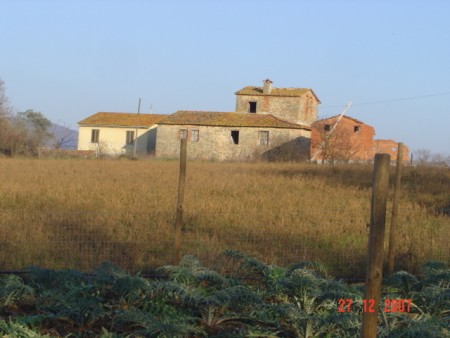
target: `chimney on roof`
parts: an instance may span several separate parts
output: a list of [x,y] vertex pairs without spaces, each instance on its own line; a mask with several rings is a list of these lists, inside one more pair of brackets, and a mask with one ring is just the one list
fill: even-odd
[[270,94],[272,90],[272,84],[273,82],[269,79],[267,79],[263,81],[263,94]]

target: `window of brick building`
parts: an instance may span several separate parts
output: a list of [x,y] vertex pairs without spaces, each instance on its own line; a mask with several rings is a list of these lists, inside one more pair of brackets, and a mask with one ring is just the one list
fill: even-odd
[[249,103],[248,112],[251,113],[256,113],[257,109],[257,102],[253,101],[250,101]]
[[354,132],[359,132],[360,130],[360,126],[354,126]]
[[327,124],[324,125],[324,130],[326,131],[330,131],[331,129],[331,125]]

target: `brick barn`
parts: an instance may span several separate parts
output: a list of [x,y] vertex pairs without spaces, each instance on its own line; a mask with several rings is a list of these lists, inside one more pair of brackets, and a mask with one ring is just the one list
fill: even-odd
[[[397,156],[397,142],[390,140],[374,140],[375,128],[357,119],[347,116],[336,115],[331,117],[319,120],[312,124],[311,147],[311,159],[315,161],[368,161],[372,160],[375,154],[381,152],[390,154],[393,161]],[[408,160],[408,148],[404,146],[404,152],[403,159]]]

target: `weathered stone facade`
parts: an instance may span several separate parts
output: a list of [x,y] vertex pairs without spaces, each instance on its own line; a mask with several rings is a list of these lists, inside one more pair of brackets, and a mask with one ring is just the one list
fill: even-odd
[[265,80],[263,87],[246,87],[236,92],[236,112],[245,113],[254,113],[265,114],[269,113],[280,118],[296,123],[310,125],[317,119],[317,108],[320,101],[311,89],[303,88],[271,88],[271,80]]
[[229,112],[178,111],[158,123],[158,134],[156,146],[156,157],[175,158],[179,156],[180,138],[185,137],[188,141],[188,157],[192,159],[217,160],[251,160],[261,158],[272,160],[285,160],[306,159],[309,152],[311,127],[288,122],[268,114],[252,114]]
[[181,111],[171,115],[158,123],[158,134],[156,146],[156,157],[179,157],[180,137],[187,136],[189,149],[188,154],[189,158],[216,160],[249,160],[261,158],[272,160],[296,160],[309,158],[311,130],[310,126],[316,119],[319,100],[311,89],[301,88],[272,88],[272,81],[265,80],[262,87],[246,87],[236,92],[236,112],[207,112]]
[[[195,125],[168,125],[160,124],[158,127],[158,136],[156,146],[156,156],[164,158],[178,158],[180,151],[180,130],[187,130],[188,149],[187,154],[189,159],[213,160],[235,160],[244,161],[262,158],[277,160],[280,159],[304,159],[307,155],[310,144],[310,131],[302,129],[293,129],[242,127],[201,126]],[[268,132],[268,144],[261,144],[261,132]],[[232,140],[231,131],[239,132],[239,139],[237,144]],[[197,131],[198,139],[195,141],[192,137],[193,131]]]

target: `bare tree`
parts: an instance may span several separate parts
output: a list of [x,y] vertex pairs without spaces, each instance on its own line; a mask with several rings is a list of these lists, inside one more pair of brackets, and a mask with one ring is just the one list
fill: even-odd
[[415,161],[424,162],[428,162],[431,160],[432,154],[430,150],[426,149],[419,149],[414,152],[415,157]]
[[320,139],[318,149],[314,149],[317,153],[318,157],[325,161],[348,161],[354,158],[359,151],[357,143],[352,142],[352,133],[348,130],[340,128],[336,128],[332,133],[322,130],[317,129]]
[[0,78],[0,132],[1,130],[0,137],[0,153],[10,155],[9,142],[11,135],[12,129],[10,121],[11,113],[11,109],[8,103],[8,99],[6,95],[5,90],[4,82]]
[[77,136],[75,132],[65,125],[61,126],[57,125],[53,125],[51,133],[52,135],[52,147],[55,149],[70,149],[76,147],[77,141]]
[[9,108],[8,101],[5,91],[4,80],[3,82],[0,78],[0,117],[4,117],[9,112]]
[[440,153],[434,153],[431,151],[427,149],[419,149],[414,152],[414,160],[417,162],[424,164],[429,163],[427,164],[433,163],[436,165],[446,165],[450,166],[450,154]]
[[22,144],[23,155],[39,156],[41,148],[44,146],[47,141],[51,139],[52,135],[49,131],[52,124],[41,112],[37,112],[31,109],[29,109],[24,112],[19,112],[16,117],[15,122],[15,127],[23,134],[26,139],[26,142]]
[[39,151],[45,141],[49,139],[51,135],[48,130],[52,123],[41,113],[30,110],[13,115],[11,106],[9,105],[5,90],[4,82],[0,79],[0,153],[8,156],[23,155],[27,156],[32,155],[39,155]]

